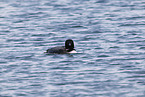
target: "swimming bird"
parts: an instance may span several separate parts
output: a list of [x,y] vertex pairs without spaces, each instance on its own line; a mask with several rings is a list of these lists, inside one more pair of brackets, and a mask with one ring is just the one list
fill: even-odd
[[48,49],[47,49],[46,53],[47,53],[50,54],[48,53],[56,54],[60,54],[73,53],[77,53],[75,49],[74,48],[74,43],[72,39],[67,39],[65,42],[65,46],[59,46]]

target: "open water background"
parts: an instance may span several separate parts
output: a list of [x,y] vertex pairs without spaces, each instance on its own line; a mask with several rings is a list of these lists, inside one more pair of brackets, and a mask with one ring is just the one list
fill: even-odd
[[[0,97],[145,97],[145,0],[0,0]],[[78,53],[69,55],[68,54],[58,55],[45,55],[44,53],[47,49],[55,46],[64,45],[64,41],[69,38],[73,39],[75,43],[75,47]]]

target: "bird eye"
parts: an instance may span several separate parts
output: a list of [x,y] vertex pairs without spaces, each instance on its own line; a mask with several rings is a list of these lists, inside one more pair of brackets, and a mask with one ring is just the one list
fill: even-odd
[[69,46],[71,46],[71,43],[69,43]]

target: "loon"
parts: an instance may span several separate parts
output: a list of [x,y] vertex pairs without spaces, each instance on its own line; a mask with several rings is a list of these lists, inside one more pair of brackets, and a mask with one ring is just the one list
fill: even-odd
[[59,46],[48,49],[47,49],[46,53],[47,53],[50,54],[48,53],[53,54],[60,54],[73,53],[77,53],[75,49],[74,48],[74,43],[72,39],[67,39],[65,42],[65,46]]

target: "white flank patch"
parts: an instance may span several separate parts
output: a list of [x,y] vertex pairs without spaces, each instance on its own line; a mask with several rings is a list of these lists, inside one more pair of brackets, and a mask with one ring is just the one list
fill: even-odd
[[72,51],[68,52],[70,53],[78,53],[74,50]]

